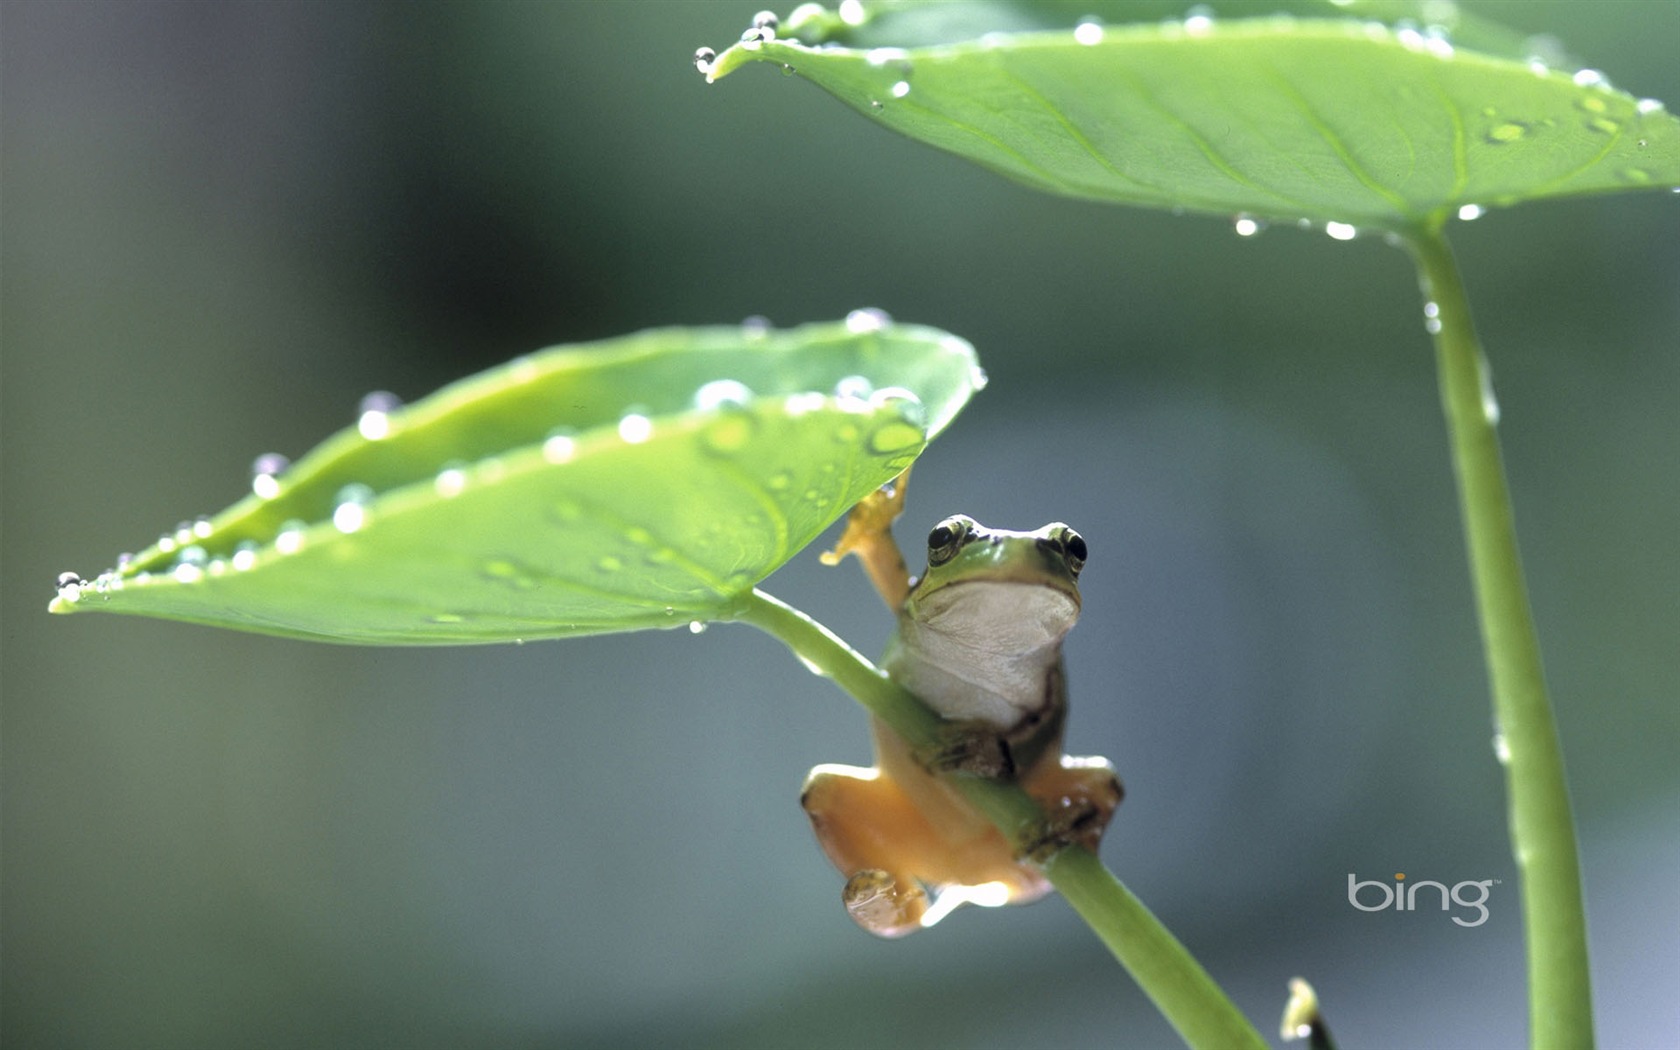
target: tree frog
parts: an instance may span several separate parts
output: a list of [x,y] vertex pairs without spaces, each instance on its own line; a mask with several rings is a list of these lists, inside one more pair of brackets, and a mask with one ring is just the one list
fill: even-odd
[[1054,843],[1078,843],[1094,849],[1122,795],[1121,784],[1106,759],[1065,757],[1060,750],[1067,706],[1061,644],[1081,611],[1077,579],[1088,555],[1085,541],[1066,524],[1054,523],[1028,533],[986,528],[963,514],[944,519],[928,535],[927,570],[912,582],[889,529],[902,509],[904,477],[854,507],[839,545],[822,560],[835,565],[847,553],[856,554],[899,621],[881,663],[887,674],[952,724],[951,746],[934,755],[919,755],[887,725],[872,718],[876,765],[871,768],[824,764],[809,773],[801,799],[820,844],[847,881],[841,898],[853,920],[870,933],[893,939],[931,924],[959,903],[1028,903],[1048,893],[1049,883],[990,822],[937,775],[941,771],[1014,779],[1045,808]]

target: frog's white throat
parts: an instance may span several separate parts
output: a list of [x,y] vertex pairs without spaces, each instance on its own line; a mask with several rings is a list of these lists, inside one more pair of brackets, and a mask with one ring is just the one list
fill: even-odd
[[901,615],[896,635],[882,662],[894,678],[946,719],[979,719],[1006,730],[1060,698],[1051,696],[1053,672],[1060,662],[1062,641],[1077,619],[1080,604],[1074,594],[1042,584],[972,579],[947,585],[929,594],[912,596],[914,608]]

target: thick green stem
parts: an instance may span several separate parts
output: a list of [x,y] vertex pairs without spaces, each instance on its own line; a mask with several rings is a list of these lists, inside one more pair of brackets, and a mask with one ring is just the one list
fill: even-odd
[[1496,745],[1506,773],[1510,832],[1521,885],[1528,962],[1531,1046],[1538,1048],[1589,1048],[1593,1039],[1586,931],[1574,827],[1560,746],[1545,684],[1521,566],[1496,431],[1497,412],[1462,282],[1450,250],[1437,224],[1410,232],[1406,238],[1419,270],[1428,326],[1434,335],[1441,395],[1446,415],[1499,741]]
[[[1201,1048],[1266,1047],[1266,1043],[1183,946],[1090,851],[1070,845],[1043,862],[1045,874],[1129,972],[1190,1047]],[[733,610],[733,618],[756,626],[782,641],[811,668],[831,678],[915,748],[936,745],[943,721],[826,628],[799,611],[756,589]],[[955,776],[949,780],[1014,842],[1031,841],[1046,819],[1032,799],[1015,784]]]

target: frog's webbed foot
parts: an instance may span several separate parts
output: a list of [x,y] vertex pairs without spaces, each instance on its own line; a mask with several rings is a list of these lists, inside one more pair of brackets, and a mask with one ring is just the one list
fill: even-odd
[[852,508],[843,532],[834,549],[820,555],[821,563],[830,566],[838,565],[848,553],[857,556],[878,592],[889,607],[896,610],[904,603],[909,591],[909,571],[891,532],[892,523],[903,513],[906,488],[910,471],[906,469],[897,478],[866,496]]
[[1024,787],[1038,801],[1046,816],[1043,833],[1034,840],[1023,845],[1022,856],[1041,863],[1065,846],[1080,845],[1095,853],[1112,816],[1123,797],[1123,787],[1111,764],[1105,758],[1062,756],[1060,763],[1034,775]]
[[895,939],[921,929],[930,901],[925,888],[915,880],[897,876],[883,869],[864,869],[853,874],[847,881],[842,892],[842,901],[848,913],[858,925],[866,931],[884,939]]

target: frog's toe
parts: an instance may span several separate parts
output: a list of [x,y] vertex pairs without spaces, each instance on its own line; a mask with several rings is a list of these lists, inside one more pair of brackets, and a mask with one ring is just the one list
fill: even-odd
[[854,921],[867,932],[883,938],[898,938],[920,929],[929,905],[928,895],[918,881],[899,877],[883,869],[866,869],[855,873],[848,879],[842,893],[843,903]]

